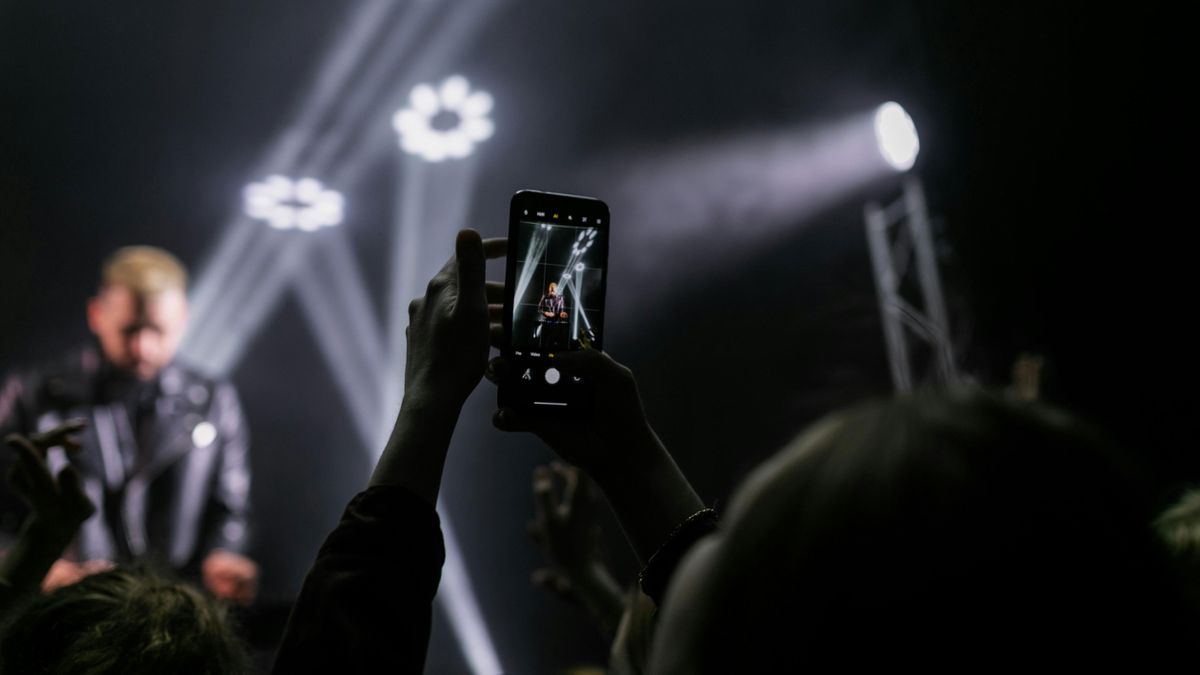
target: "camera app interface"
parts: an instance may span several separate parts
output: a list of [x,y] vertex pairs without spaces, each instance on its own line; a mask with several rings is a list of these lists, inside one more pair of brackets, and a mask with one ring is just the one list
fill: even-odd
[[603,232],[596,227],[581,223],[540,222],[521,220],[515,253],[517,257],[517,278],[512,317],[512,347],[518,356],[547,357],[555,352],[571,350],[597,343],[602,330],[602,247],[597,243]]

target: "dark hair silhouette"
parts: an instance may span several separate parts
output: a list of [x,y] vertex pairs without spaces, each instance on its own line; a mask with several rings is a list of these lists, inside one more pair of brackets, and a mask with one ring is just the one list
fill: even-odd
[[247,658],[243,647],[229,630],[223,609],[191,587],[147,573],[116,570],[90,576],[78,583],[39,598],[13,619],[0,642],[0,668],[6,675],[43,674],[97,675],[114,673],[135,675],[165,673],[184,675],[221,675],[247,672]]
[[685,630],[670,630],[656,650],[676,655],[657,660],[665,672],[786,672],[798,662],[836,658],[844,665],[860,660],[933,661],[970,655],[973,662],[1033,655],[1093,655],[1157,642],[1182,632],[1184,616],[1160,546],[1150,527],[1151,516],[1113,450],[1068,416],[1037,404],[1017,404],[974,391],[945,394],[920,394],[862,406],[824,420],[757,471],[740,488],[703,569],[690,584]]

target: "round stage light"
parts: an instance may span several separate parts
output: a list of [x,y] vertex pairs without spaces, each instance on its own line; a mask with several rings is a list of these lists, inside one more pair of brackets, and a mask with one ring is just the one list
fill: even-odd
[[243,192],[245,213],[255,219],[263,221],[271,227],[282,230],[297,229],[310,232],[340,224],[343,218],[344,198],[340,193],[325,187],[318,180],[311,178],[292,179],[278,175],[272,175],[260,182],[248,184]]
[[874,129],[879,152],[892,168],[898,171],[905,171],[913,167],[920,148],[919,139],[914,123],[906,111],[896,102],[889,102],[882,105],[876,110],[874,118]]
[[407,153],[417,155],[430,162],[438,162],[448,159],[459,159],[470,155],[476,145],[490,138],[494,131],[494,126],[489,116],[493,106],[493,98],[485,91],[471,91],[467,78],[455,74],[436,87],[426,84],[417,85],[409,95],[409,106],[396,112],[393,118],[393,126],[400,136],[400,146]]

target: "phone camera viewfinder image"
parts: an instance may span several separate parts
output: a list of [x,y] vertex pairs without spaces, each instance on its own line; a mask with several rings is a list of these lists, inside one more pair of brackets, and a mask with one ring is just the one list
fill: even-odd
[[597,346],[603,325],[603,246],[598,245],[604,233],[598,228],[580,224],[520,220],[515,249],[517,278],[512,307],[512,349],[547,356],[553,353]]

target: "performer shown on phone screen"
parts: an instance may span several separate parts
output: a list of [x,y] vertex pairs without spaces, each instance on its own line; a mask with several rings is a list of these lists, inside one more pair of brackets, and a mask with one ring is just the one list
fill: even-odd
[[601,332],[603,324],[603,249],[596,246],[597,240],[603,241],[603,230],[592,226],[519,220],[516,229],[513,266],[514,285],[513,306],[511,310],[512,344],[515,350],[537,358],[548,358],[550,354],[591,346]]
[[548,287],[546,294],[541,298],[538,307],[541,329],[539,333],[539,346],[542,350],[551,352],[565,350],[567,346],[568,313],[566,309],[564,296],[557,293],[557,283],[551,282]]

